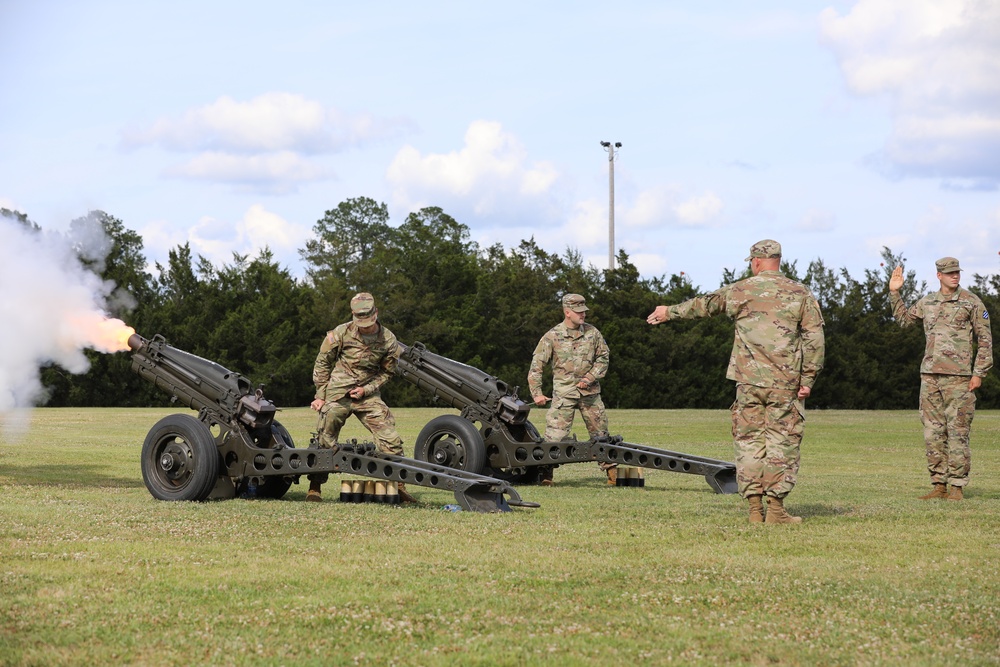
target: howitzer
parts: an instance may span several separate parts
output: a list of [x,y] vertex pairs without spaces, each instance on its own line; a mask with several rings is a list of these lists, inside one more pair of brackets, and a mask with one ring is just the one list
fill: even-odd
[[628,443],[618,436],[592,438],[586,441],[568,440],[547,442],[528,419],[532,405],[517,398],[517,389],[479,369],[428,351],[419,341],[412,346],[403,346],[396,373],[434,398],[461,411],[460,415],[443,415],[433,419],[422,429],[415,443],[414,458],[451,467],[498,477],[514,482],[536,481],[539,467],[581,462],[603,462],[701,475],[716,492],[729,494],[737,491],[735,465],[729,462]]
[[377,451],[372,443],[347,442],[335,449],[321,448],[312,443],[308,449],[296,449],[290,434],[275,418],[277,409],[250,380],[211,361],[168,345],[160,334],[149,340],[133,333],[127,344],[133,352],[132,370],[198,413],[197,418],[188,414],[167,415],[151,428],[143,444],[141,458],[142,478],[153,497],[163,500],[204,500],[210,498],[231,498],[253,487],[257,497],[280,499],[302,474],[344,473],[453,491],[457,501],[465,510],[483,512],[510,511],[510,506],[537,507],[536,503],[524,502],[507,481]]

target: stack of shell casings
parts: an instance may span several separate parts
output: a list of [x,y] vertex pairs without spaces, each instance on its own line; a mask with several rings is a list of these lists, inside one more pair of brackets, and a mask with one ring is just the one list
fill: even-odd
[[340,501],[354,503],[370,502],[380,504],[400,504],[400,499],[398,491],[398,483],[394,481],[372,480],[341,480]]
[[642,468],[638,467],[632,467],[618,466],[618,475],[616,481],[616,486],[623,487],[645,487],[645,481]]

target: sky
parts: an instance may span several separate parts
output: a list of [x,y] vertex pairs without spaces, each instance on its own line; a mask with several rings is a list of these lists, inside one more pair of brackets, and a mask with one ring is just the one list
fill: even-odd
[[[433,2],[254,1],[144,3],[119,1],[0,0],[0,206],[23,212],[45,229],[62,230],[92,209],[104,210],[143,236],[148,261],[165,263],[169,250],[184,243],[218,265],[267,246],[294,275],[304,274],[298,253],[326,211],[351,198],[368,197],[387,205],[394,226],[423,206],[437,206],[470,229],[472,241],[510,248],[531,237],[550,253],[574,249],[598,269],[608,267],[610,167],[614,176],[615,250],[623,249],[645,278],[682,273],[703,289],[716,289],[726,268],[743,270],[750,245],[763,238],[777,239],[802,273],[814,258],[857,277],[879,265],[883,245],[903,255],[920,280],[934,281],[933,261],[946,254],[960,258],[965,273],[1000,274],[1000,3],[995,0],[774,0],[770,2],[571,1]],[[621,143],[613,162],[600,142]]]

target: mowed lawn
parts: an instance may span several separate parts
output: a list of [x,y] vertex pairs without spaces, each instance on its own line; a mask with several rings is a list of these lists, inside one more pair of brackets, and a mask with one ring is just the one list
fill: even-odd
[[[519,487],[522,498],[542,505],[496,515],[445,511],[452,494],[413,486],[419,506],[350,505],[338,502],[338,476],[333,476],[321,504],[305,503],[306,479],[279,501],[160,502],[152,498],[142,483],[138,454],[147,432],[158,419],[180,409],[36,409],[19,439],[6,434],[0,444],[0,665],[694,665],[1000,665],[1000,412],[979,412],[973,426],[973,474],[965,502],[917,500],[929,487],[917,412],[809,412],[799,482],[786,506],[806,519],[800,526],[751,526],[738,496],[715,495],[701,477],[647,470],[645,488],[608,488],[595,464],[575,464],[556,469],[554,488]],[[630,442],[732,460],[727,411],[610,411],[612,430]],[[395,411],[408,454],[422,425],[448,410],[402,409]],[[308,408],[280,412],[278,416],[303,448],[315,423]],[[357,420],[342,435],[367,439]]]

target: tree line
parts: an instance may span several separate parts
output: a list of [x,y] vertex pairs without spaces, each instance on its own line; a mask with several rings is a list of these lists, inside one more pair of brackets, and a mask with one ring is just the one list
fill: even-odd
[[[483,248],[470,239],[469,229],[435,206],[413,212],[398,226],[391,225],[386,205],[365,197],[345,200],[315,223],[313,236],[300,251],[307,271],[298,279],[266,249],[254,257],[234,254],[232,262],[218,267],[183,244],[169,251],[167,262],[148,272],[142,238],[114,216],[95,210],[72,224],[99,224],[111,241],[109,257],[92,269],[132,298],[115,299],[109,314],[122,319],[147,338],[161,333],[170,344],[214,361],[263,385],[266,395],[282,407],[307,406],[313,395],[311,369],[325,332],[350,318],[350,299],[359,290],[374,294],[382,322],[405,344],[421,341],[432,351],[479,368],[524,389],[532,352],[542,334],[562,319],[561,295],[571,292],[584,294],[590,309],[587,319],[601,330],[611,349],[611,368],[602,384],[605,403],[612,408],[727,408],[732,400],[732,383],[724,378],[733,340],[733,323],[724,317],[648,326],[644,319],[657,305],[678,303],[705,292],[683,275],[643,278],[622,250],[612,271],[585,265],[576,249],[553,255],[529,239],[510,249],[498,244]],[[921,327],[900,328],[892,319],[887,286],[891,269],[905,259],[885,247],[880,265],[857,278],[815,259],[802,272],[795,263],[782,262],[782,272],[808,285],[820,303],[826,325],[826,363],[809,400],[810,409],[909,409],[917,406],[924,337]],[[87,352],[92,368],[84,375],[72,375],[54,365],[41,371],[51,406],[163,406],[164,394],[130,372],[130,355]],[[386,385],[382,395],[392,407],[433,405],[429,399],[403,380]],[[962,280],[995,313],[1000,313],[1000,274]],[[978,394],[980,408],[1000,408],[1000,380],[991,372]],[[929,290],[910,270],[901,293],[908,304]],[[719,286],[749,276],[724,270]],[[38,228],[24,214],[2,210],[3,214]]]

